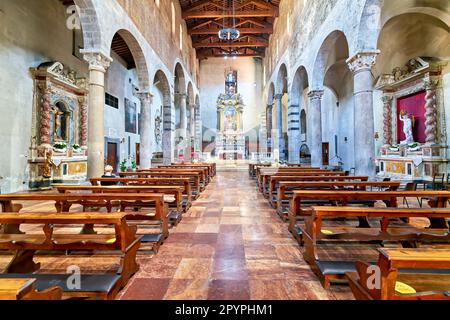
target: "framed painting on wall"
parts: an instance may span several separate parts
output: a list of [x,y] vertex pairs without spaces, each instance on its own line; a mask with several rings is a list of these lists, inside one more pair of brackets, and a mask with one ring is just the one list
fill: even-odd
[[136,134],[137,132],[137,115],[136,110],[137,108],[136,103],[131,102],[129,99],[125,98],[125,130],[127,133],[131,133]]

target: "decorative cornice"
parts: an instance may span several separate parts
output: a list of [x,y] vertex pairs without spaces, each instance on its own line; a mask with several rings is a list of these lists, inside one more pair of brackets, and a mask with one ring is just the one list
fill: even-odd
[[111,57],[107,56],[100,52],[82,52],[84,55],[84,60],[88,62],[89,64],[89,70],[95,70],[103,72],[106,72],[110,65],[113,60]]
[[374,64],[375,66],[377,56],[379,55],[381,51],[379,50],[375,50],[373,51],[367,51],[358,53],[351,57],[346,61],[350,69],[353,73],[355,73],[366,70],[371,70],[373,66]]
[[322,90],[313,90],[308,93],[308,97],[312,100],[320,100],[322,97],[324,93],[324,91]]

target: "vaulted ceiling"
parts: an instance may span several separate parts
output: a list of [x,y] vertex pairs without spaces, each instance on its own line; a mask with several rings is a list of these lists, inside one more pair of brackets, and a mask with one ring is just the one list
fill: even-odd
[[[273,31],[273,24],[275,19],[279,14],[279,4],[281,0],[179,0],[183,11],[183,18],[187,21],[188,33],[192,36],[193,46],[197,51],[197,55],[199,59],[204,59],[210,57],[221,57],[228,55],[260,57],[264,57],[266,48],[268,47],[269,38]],[[218,33],[221,28],[233,26],[233,1],[235,10],[236,28],[240,31],[241,35],[239,39],[235,41],[223,41],[219,39]]]

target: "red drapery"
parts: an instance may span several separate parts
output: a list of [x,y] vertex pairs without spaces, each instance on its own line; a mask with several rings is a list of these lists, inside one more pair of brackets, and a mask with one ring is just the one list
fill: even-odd
[[400,98],[397,101],[397,142],[399,143],[406,138],[403,132],[403,123],[399,119],[399,117],[401,110],[406,110],[408,114],[414,116],[414,124],[413,131],[414,141],[421,143],[426,143],[425,126],[425,96],[426,92],[424,91]]

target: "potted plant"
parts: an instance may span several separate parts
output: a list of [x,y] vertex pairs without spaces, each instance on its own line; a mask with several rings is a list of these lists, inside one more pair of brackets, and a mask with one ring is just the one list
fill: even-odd
[[137,168],[137,164],[135,160],[132,160],[131,163],[131,167],[134,173],[135,171],[136,173]]
[[122,160],[119,165],[120,171],[122,172],[126,172],[127,166],[127,160]]
[[81,146],[78,144],[73,144],[72,147],[73,152],[76,153],[81,153],[82,151]]
[[67,150],[67,144],[63,142],[58,142],[53,145],[53,151],[57,153],[65,153]]

